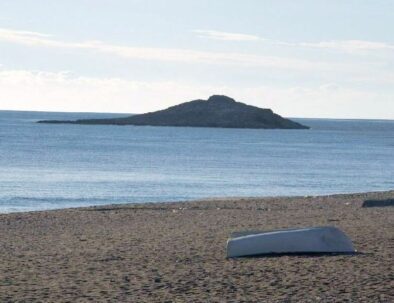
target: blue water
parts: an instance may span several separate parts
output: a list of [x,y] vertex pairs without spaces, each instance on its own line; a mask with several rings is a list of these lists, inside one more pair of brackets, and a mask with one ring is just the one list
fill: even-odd
[[394,121],[370,120],[346,120],[294,119],[313,128],[309,130],[268,130],[119,126],[52,125],[34,123],[41,119],[70,119],[115,116],[111,114],[90,114],[0,111],[0,212],[26,211],[116,203],[174,201],[195,199],[207,197],[246,196],[309,195],[389,190],[394,188]]

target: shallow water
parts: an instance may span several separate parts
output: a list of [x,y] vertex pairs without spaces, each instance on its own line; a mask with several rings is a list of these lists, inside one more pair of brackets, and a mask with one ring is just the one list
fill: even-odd
[[293,119],[313,128],[309,130],[269,130],[127,126],[57,125],[34,123],[42,119],[69,119],[118,116],[110,114],[53,113],[0,111],[0,212],[37,210],[116,203],[176,201],[212,197],[235,196],[256,196],[311,195],[389,190],[394,188],[394,121],[365,120]]

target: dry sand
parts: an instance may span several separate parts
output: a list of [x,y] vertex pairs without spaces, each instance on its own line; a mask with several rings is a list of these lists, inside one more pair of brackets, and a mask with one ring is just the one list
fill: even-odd
[[[362,201],[369,198],[394,198],[394,191],[390,192],[301,198],[265,198],[233,199],[161,204],[126,205],[0,215],[0,302],[279,302],[394,302],[394,207],[361,208]],[[232,231],[256,229],[266,230],[291,227],[323,226],[332,225],[339,227],[351,237],[360,254],[335,256],[286,256],[262,258],[225,259],[225,242]]]

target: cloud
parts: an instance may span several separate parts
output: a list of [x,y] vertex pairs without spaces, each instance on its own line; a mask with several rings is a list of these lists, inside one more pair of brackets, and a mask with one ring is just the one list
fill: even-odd
[[212,39],[214,40],[233,41],[255,41],[262,40],[261,38],[255,35],[236,33],[224,32],[220,31],[208,30],[196,30],[192,31],[197,34],[198,34],[199,37]]
[[202,51],[198,51],[189,49],[171,48],[162,48],[140,47],[126,46],[111,44],[100,41],[94,41],[72,42],[56,40],[50,36],[40,33],[2,29],[0,27],[0,41],[10,42],[32,47],[43,47],[65,49],[72,49],[98,52],[134,60],[144,60],[165,61],[181,63],[199,64],[203,63],[215,65],[228,65],[250,67],[265,67],[290,70],[312,71],[321,70],[332,70],[343,67],[337,64],[295,58],[291,58],[245,53]]
[[46,38],[51,37],[51,35],[35,32],[30,31],[12,30],[8,29],[0,28],[0,36],[10,39],[17,39],[19,36],[19,38],[28,39],[29,37],[33,39],[36,38]]
[[313,42],[290,42],[267,39],[255,35],[225,32],[210,30],[195,30],[192,32],[196,33],[200,37],[216,40],[233,41],[262,41],[274,45],[296,47],[303,47],[319,49],[329,49],[349,53],[376,51],[390,51],[394,50],[394,45],[390,43],[361,40],[337,40]]
[[0,109],[29,110],[75,111],[139,113],[161,109],[186,101],[201,98],[206,98],[213,94],[225,94],[233,97],[238,100],[261,107],[271,108],[280,115],[298,117],[379,118],[394,119],[394,92],[380,92],[342,87],[335,83],[326,83],[316,86],[232,86],[173,81],[138,81],[115,78],[100,78],[76,76],[67,72],[51,72],[20,70],[0,70]]
[[382,42],[377,42],[361,40],[345,40],[341,41],[337,40],[338,41],[332,40],[334,41],[325,41],[314,43],[306,43],[306,42],[296,44],[299,46],[314,48],[325,49],[331,49],[344,52],[353,53],[361,51],[394,51],[394,45]]
[[[178,63],[195,64],[225,65],[252,68],[268,68],[308,72],[335,71],[347,73],[356,69],[360,69],[361,65],[355,67],[345,63],[328,62],[320,60],[312,60],[297,58],[272,56],[247,53],[227,52],[199,51],[190,49],[170,48],[137,47],[112,44],[101,41],[84,41],[80,42],[56,40],[50,35],[36,32],[15,30],[0,28],[0,41],[19,44],[31,47],[41,47],[63,49],[71,49],[94,52],[104,53],[110,55],[132,60],[139,60],[162,61]],[[257,36],[251,35],[205,30],[196,30],[195,32],[203,36],[213,39],[232,41],[247,41],[258,40],[277,45],[295,47],[303,47],[319,49],[330,49],[342,52],[353,53],[380,51],[390,51],[394,50],[394,45],[382,42],[376,42],[356,40],[312,42],[305,42],[291,43],[264,39]]]
[[274,45],[291,47],[300,48],[308,48],[324,50],[333,50],[344,53],[352,53],[350,54],[359,53],[368,53],[380,51],[394,51],[394,45],[389,43],[361,40],[333,40],[329,41],[309,42],[290,42],[270,40],[264,40]]

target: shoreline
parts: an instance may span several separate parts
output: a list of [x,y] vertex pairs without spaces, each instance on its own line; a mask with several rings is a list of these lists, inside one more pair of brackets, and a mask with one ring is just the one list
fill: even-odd
[[[394,190],[390,191],[301,197],[219,198],[180,202],[117,204],[39,211],[6,213],[0,214],[0,252],[3,258],[0,264],[0,301],[9,302],[18,301],[45,302],[64,301],[179,302],[342,302],[391,302],[394,298],[392,289],[394,266],[394,207],[360,208],[366,199],[394,199]],[[295,227],[321,226],[333,225],[342,229],[352,240],[359,254],[353,255],[312,256],[281,256],[261,258],[225,259],[226,242],[231,232],[252,229],[267,230]]]
[[253,200],[276,199],[300,199],[330,197],[340,197],[344,196],[357,195],[359,196],[364,194],[368,195],[375,194],[382,194],[394,192],[394,189],[390,189],[388,190],[374,191],[356,192],[332,193],[312,195],[298,195],[294,196],[290,195],[266,196],[235,196],[205,197],[196,199],[173,201],[144,202],[129,202],[119,203],[99,204],[82,206],[53,208],[48,209],[26,210],[9,211],[5,212],[0,211],[0,215],[30,213],[59,211],[64,210],[81,209],[103,207],[105,208],[110,207],[117,207],[128,206],[130,207],[140,205],[146,205],[163,204],[163,205],[180,203],[179,204],[213,201],[236,200]]

